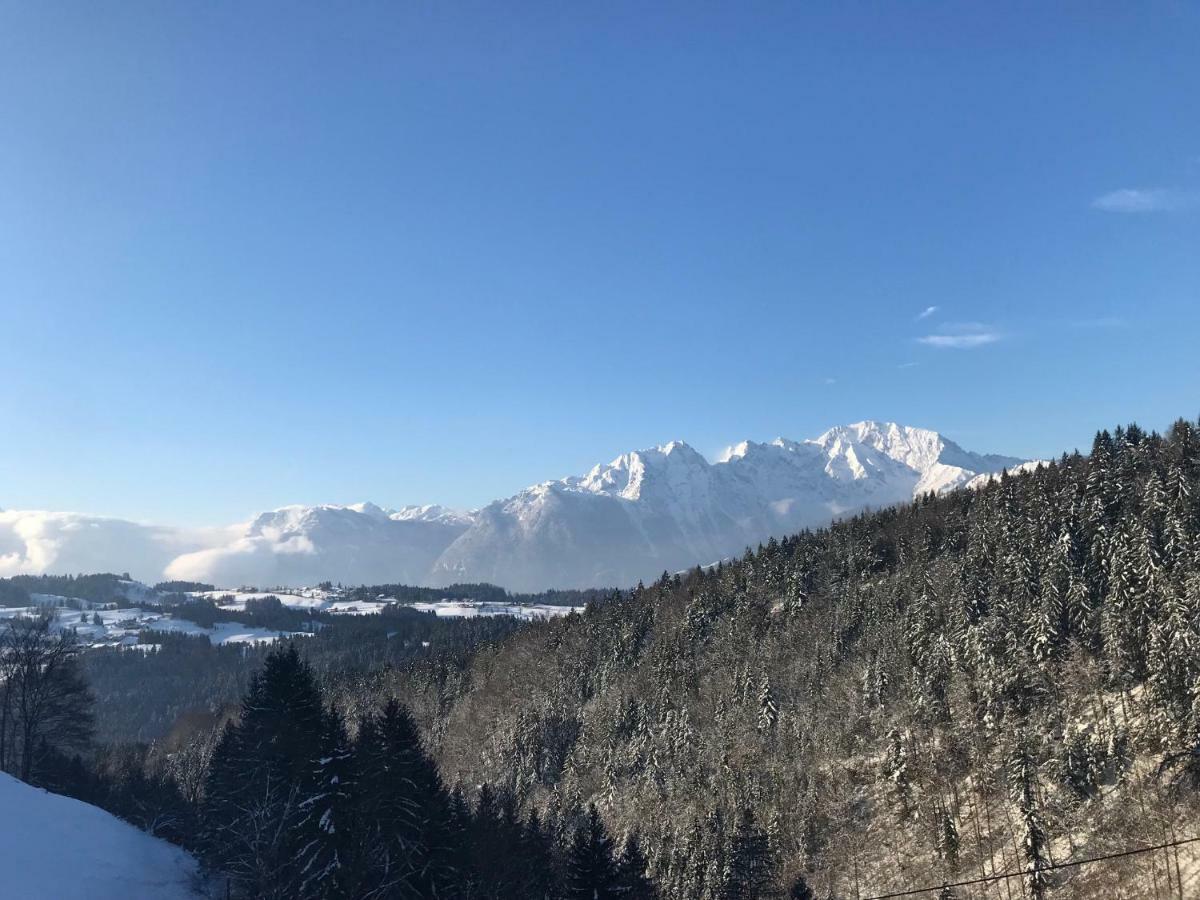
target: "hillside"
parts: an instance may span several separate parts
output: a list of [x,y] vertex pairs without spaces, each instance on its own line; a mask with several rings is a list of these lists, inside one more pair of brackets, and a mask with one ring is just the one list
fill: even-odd
[[0,771],[0,895],[18,900],[194,900],[200,896],[196,861],[183,850],[151,836],[93,806],[32,787]]
[[[103,649],[85,657],[112,740],[87,766],[51,754],[33,773],[139,822],[187,823],[178,836],[213,869],[230,877],[232,897],[325,900],[390,880],[398,851],[406,885],[432,879],[453,896],[507,900],[590,897],[671,900],[778,900],[782,897],[875,898],[922,890],[947,898],[1188,900],[1200,888],[1200,430],[1181,420],[1164,437],[1132,426],[1098,434],[1091,452],[975,483],[974,489],[934,494],[772,541],[729,562],[700,567],[588,602],[586,610],[538,624],[467,618],[452,636],[439,619],[387,604],[371,616],[344,615],[305,639],[246,651],[175,637],[147,656]],[[352,601],[295,595],[295,605],[369,603],[398,585],[351,591]],[[148,720],[157,723],[154,746],[127,742]],[[391,765],[401,755],[423,773],[414,781]],[[260,599],[246,594],[245,616]]]
[[[412,698],[447,779],[466,786],[485,782],[548,821],[576,821],[588,803],[597,803],[612,834],[639,830],[664,896],[676,900],[725,898],[731,867],[756,866],[763,880],[749,896],[771,897],[801,876],[822,896],[858,897],[957,880],[996,879],[957,896],[1017,898],[1037,888],[1055,898],[1192,897],[1200,890],[1197,843],[1059,870],[1056,865],[1200,837],[1200,658],[1200,439],[1194,425],[1181,421],[1165,439],[1133,427],[1099,435],[1090,457],[1073,456],[1023,474],[844,521],[827,530],[800,533],[727,565],[669,578],[584,613],[511,638],[454,682],[382,673],[371,690]],[[361,685],[344,694],[360,703]]]

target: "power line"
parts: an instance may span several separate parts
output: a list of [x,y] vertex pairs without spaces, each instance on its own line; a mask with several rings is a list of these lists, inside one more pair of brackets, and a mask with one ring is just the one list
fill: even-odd
[[[968,880],[949,883],[866,897],[861,900],[890,900],[894,898],[906,897],[939,891],[947,887],[962,887],[1024,876],[1025,871],[1017,871]],[[1101,861],[1156,851],[1200,841],[1200,837],[1196,837],[1130,850],[1067,862],[1046,865],[1041,868],[1044,871],[1074,867]]]

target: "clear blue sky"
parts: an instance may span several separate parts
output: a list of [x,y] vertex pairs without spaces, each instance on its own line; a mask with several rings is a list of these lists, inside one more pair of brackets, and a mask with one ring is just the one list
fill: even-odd
[[1087,445],[1096,427],[1134,419],[1151,428],[1200,411],[1200,10],[1195,4],[397,3],[0,2],[0,507],[86,510],[164,522],[218,524],[288,502],[481,503],[539,480],[581,471],[624,450],[682,437],[707,454],[741,438],[809,437],[833,424],[873,417],[938,428],[970,448],[1034,456]]

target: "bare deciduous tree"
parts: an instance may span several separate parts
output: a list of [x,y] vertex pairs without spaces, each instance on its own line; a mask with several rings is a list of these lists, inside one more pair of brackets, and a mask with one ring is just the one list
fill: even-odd
[[0,768],[28,781],[41,755],[51,750],[66,752],[82,749],[89,744],[93,733],[92,696],[79,666],[79,646],[72,632],[52,630],[50,617],[43,616],[35,618],[17,618],[6,623],[0,635]]

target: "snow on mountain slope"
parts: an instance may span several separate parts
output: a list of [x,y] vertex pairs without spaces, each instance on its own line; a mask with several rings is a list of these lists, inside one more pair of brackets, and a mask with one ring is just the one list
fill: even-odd
[[935,432],[888,423],[862,422],[829,430],[815,440],[796,442],[781,438],[769,443],[744,442],[731,448],[714,464],[681,441],[623,455],[581,477],[540,484],[482,509],[471,526],[442,553],[430,576],[433,583],[486,579],[520,591],[548,587],[623,585],[731,554],[774,535],[825,524],[842,515],[910,500],[921,493],[958,488],[979,474],[1021,464],[1018,458],[972,454]]
[[[1001,472],[989,472],[972,477],[963,486],[969,489],[978,489],[987,485],[1001,477]],[[1011,475],[1034,471],[1040,466],[1047,465],[1046,461],[1040,460],[1030,460],[1015,466],[1007,467],[1006,471]]]
[[1018,458],[970,453],[933,430],[866,421],[833,428],[813,440],[743,441],[713,463],[682,441],[623,454],[581,476],[540,483],[467,514],[433,505],[388,510],[372,504],[283,507],[231,528],[188,532],[66,513],[0,512],[0,575],[26,572],[128,571],[148,581],[165,578],[210,582],[223,587],[315,584],[319,582],[445,584],[455,581],[492,581],[514,590],[622,585],[734,554],[770,536],[827,524],[837,517],[963,486],[982,475],[1022,464]]
[[0,896],[23,900],[190,900],[204,896],[192,887],[199,884],[196,861],[185,851],[141,831],[94,806],[27,785],[4,773],[0,777]]

